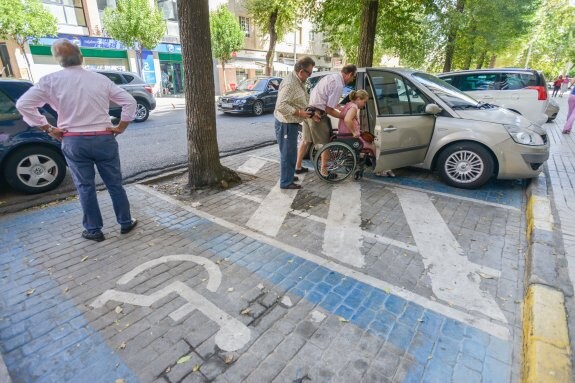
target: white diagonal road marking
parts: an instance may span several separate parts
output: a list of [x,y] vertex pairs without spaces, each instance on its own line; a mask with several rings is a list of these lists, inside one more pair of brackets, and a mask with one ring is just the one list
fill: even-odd
[[[395,188],[394,191],[398,197],[413,236],[431,280],[432,290],[438,298],[457,306],[482,313],[494,319],[507,323],[506,319],[496,301],[486,292],[480,289],[480,278],[477,271],[486,269],[469,261],[456,239],[428,196],[424,193],[405,189]],[[500,274],[497,270],[496,277]],[[490,270],[491,274],[496,270]]]

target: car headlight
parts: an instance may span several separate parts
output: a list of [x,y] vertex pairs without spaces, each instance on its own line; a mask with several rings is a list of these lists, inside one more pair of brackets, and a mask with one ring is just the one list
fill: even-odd
[[234,100],[234,104],[241,105],[246,103],[246,99],[236,99],[238,100]]
[[532,131],[513,125],[503,125],[515,142],[521,144],[525,145],[538,146],[544,145],[543,138],[538,134]]

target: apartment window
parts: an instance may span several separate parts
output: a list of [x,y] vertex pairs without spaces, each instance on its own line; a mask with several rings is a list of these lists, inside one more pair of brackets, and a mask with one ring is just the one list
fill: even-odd
[[81,26],[86,26],[85,18],[81,0],[43,0],[43,2],[46,7],[57,19],[59,24],[63,24]]
[[159,8],[163,11],[164,17],[165,20],[174,21],[178,22],[178,18],[177,3],[175,0],[158,0],[158,4]]
[[312,30],[312,31],[309,32],[309,41],[311,42],[315,41],[316,33],[316,32]]
[[244,31],[246,37],[250,37],[250,19],[246,17],[240,16],[239,17],[239,23],[242,30],[243,31]]

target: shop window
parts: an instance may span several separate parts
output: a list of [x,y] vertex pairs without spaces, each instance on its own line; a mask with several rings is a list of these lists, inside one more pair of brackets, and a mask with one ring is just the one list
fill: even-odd
[[13,77],[13,73],[10,61],[9,52],[8,54],[7,45],[4,43],[0,43],[0,78],[3,77]]
[[173,21],[178,21],[178,19],[177,2],[174,0],[158,0],[158,6],[162,11],[164,15],[164,19],[166,20]]
[[250,19],[246,17],[240,16],[239,17],[239,23],[242,31],[244,31],[245,35],[245,37],[250,37]]
[[75,25],[80,26],[86,26],[84,11],[81,0],[43,0],[43,2],[46,7],[57,19],[59,24]]

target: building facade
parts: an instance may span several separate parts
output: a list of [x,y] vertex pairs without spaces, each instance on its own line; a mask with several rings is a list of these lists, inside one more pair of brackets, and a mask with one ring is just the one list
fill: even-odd
[[[116,6],[116,0],[40,0],[44,5],[58,19],[58,36],[41,38],[37,43],[27,45],[23,52],[14,41],[0,41],[0,65],[2,77],[11,77],[28,79],[37,82],[42,76],[60,69],[51,55],[51,46],[57,38],[67,38],[79,45],[84,56],[84,67],[94,69],[138,72],[136,52],[124,46],[119,42],[107,37],[103,21],[104,9]],[[157,96],[183,93],[183,70],[178,21],[177,0],[151,0],[162,10],[167,24],[167,31],[161,43],[151,51],[144,51],[142,55],[143,64],[141,74],[144,80],[153,86]],[[266,38],[257,28],[243,6],[243,0],[210,0],[210,10],[215,9],[222,4],[227,5],[236,16],[241,27],[245,34],[244,48],[234,53],[233,58],[223,69],[219,63],[214,63],[216,88],[216,94],[220,94],[234,87],[243,80],[264,74],[268,43]],[[291,71],[296,58],[306,55],[313,57],[319,70],[328,70],[332,68],[332,59],[327,53],[320,34],[315,32],[311,23],[304,21],[295,26],[293,31],[276,44],[273,68],[273,75],[285,76]],[[224,89],[224,75],[229,89]],[[30,64],[29,71],[26,58]]]

